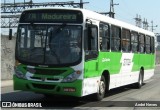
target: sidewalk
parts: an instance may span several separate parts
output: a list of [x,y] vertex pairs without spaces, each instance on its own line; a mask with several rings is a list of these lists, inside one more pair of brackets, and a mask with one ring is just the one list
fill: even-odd
[[6,81],[1,81],[1,88],[9,86],[12,86],[13,84],[13,80],[4,80]]
[[[13,84],[13,80],[4,80],[6,81],[1,81],[1,89],[3,87],[12,86]],[[155,65],[159,67],[160,65],[159,63],[159,65]]]

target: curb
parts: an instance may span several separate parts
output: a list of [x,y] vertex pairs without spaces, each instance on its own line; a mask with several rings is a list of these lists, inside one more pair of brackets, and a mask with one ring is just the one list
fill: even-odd
[[6,81],[1,81],[1,88],[9,86],[12,86],[13,84],[13,80],[4,80]]

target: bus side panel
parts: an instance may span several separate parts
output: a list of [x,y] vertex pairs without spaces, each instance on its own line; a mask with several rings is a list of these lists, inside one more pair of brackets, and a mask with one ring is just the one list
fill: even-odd
[[121,83],[121,76],[120,72],[122,64],[121,61],[122,53],[118,52],[100,52],[99,55],[99,65],[98,63],[99,72],[100,74],[98,75],[102,75],[105,70],[107,70],[109,72],[110,76],[110,84],[109,88],[113,88],[118,87]]
[[84,67],[84,77],[82,89],[82,96],[85,96],[90,94],[97,93],[98,89],[99,82],[100,80],[100,76],[98,74],[98,58],[96,59],[90,59],[86,61],[85,60]]
[[151,68],[154,69],[155,67],[155,54],[152,54],[151,56],[151,60],[152,64],[151,62]]
[[132,72],[139,71],[140,70],[139,65],[139,54],[137,53],[135,53],[132,61],[133,63],[133,65]]
[[111,75],[114,74],[119,74],[120,72],[121,67],[122,65],[121,61],[122,55],[122,53],[118,52],[111,52],[110,55],[111,61],[110,59],[111,63],[110,69],[111,67],[110,71]]
[[98,91],[99,83],[101,76],[103,73],[103,71],[108,70],[110,74],[111,77],[114,77],[110,79],[110,86],[113,88],[119,85],[121,81],[121,76],[120,72],[121,66],[122,65],[120,61],[122,56],[122,53],[118,52],[99,52],[99,54],[97,58],[98,59],[89,60],[85,62],[84,74],[83,87],[82,96],[88,95],[94,93],[96,93]]
[[142,66],[144,69],[144,80],[146,80],[153,76],[154,74],[154,65],[153,67],[154,63],[154,55],[148,54],[139,54],[139,70]]

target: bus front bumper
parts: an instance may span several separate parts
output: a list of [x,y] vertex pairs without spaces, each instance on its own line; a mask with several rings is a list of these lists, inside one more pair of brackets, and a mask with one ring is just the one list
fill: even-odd
[[40,81],[34,81],[22,79],[17,78],[14,74],[13,78],[14,84],[14,90],[30,91],[38,93],[47,94],[62,95],[72,96],[81,97],[82,91],[82,80],[77,80],[71,83],[51,83]]

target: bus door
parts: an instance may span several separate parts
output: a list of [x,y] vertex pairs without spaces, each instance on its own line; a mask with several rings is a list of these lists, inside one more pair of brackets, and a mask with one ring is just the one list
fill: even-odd
[[98,57],[97,59],[98,55],[98,29],[96,25],[94,25],[91,23],[92,24],[87,24],[87,26],[85,30],[84,43],[84,54],[85,58],[84,65],[84,72],[83,89],[83,95],[86,95],[96,93],[98,89],[98,83],[97,81],[99,80],[98,71]]
[[98,76],[98,58],[97,60],[98,54],[98,29],[96,25],[90,24],[86,27],[88,28],[85,30],[86,35],[85,33],[84,43],[85,41],[85,71],[84,78],[89,78]]

